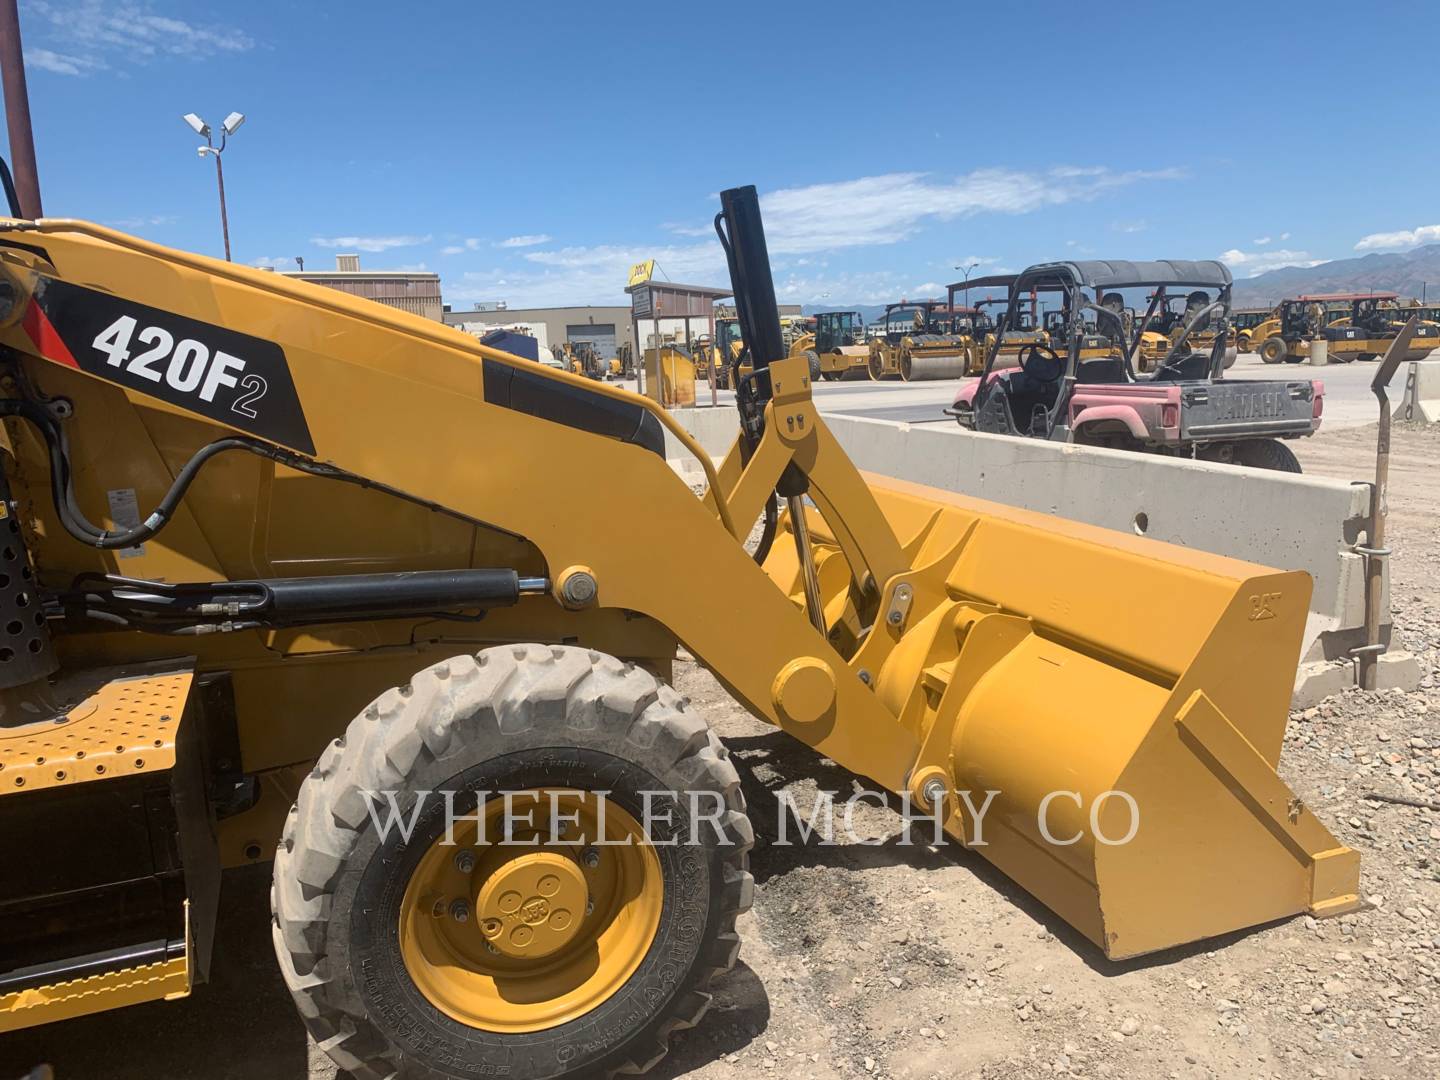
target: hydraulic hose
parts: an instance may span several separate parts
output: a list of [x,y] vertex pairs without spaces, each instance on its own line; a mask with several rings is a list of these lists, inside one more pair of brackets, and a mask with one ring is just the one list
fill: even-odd
[[50,411],[38,403],[17,399],[0,399],[0,417],[11,416],[26,420],[39,431],[46,445],[50,462],[51,496],[62,524],[70,535],[88,546],[108,550],[135,546],[154,537],[169,521],[202,467],[212,458],[227,451],[242,450],[307,473],[384,490],[384,486],[334,467],[321,464],[261,441],[239,436],[223,438],[205,445],[183,466],[169,489],[151,513],[136,527],[117,531],[100,529],[87,519],[76,502],[73,489],[68,442],[62,425]]

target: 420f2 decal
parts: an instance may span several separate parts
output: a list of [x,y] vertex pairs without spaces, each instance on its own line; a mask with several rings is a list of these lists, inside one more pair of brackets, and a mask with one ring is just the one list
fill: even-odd
[[55,279],[47,279],[40,286],[22,324],[42,356],[262,438],[313,455],[314,446],[282,348],[275,343]]

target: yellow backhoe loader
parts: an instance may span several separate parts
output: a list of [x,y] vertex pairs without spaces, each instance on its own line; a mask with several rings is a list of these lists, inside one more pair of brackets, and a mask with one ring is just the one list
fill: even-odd
[[[490,350],[425,319],[297,280],[174,250],[84,220],[0,218],[0,532],[0,862],[0,1033],[193,991],[226,941],[216,905],[224,868],[273,859],[273,939],[281,972],[316,1043],[354,1078],[573,1077],[645,1070],[663,1055],[671,1032],[697,1023],[740,946],[735,919],[751,902],[751,828],[735,767],[703,716],[666,684],[681,643],[753,714],[940,820],[957,843],[973,839],[974,807],[986,806],[981,854],[1113,958],[1137,956],[1298,914],[1335,915],[1357,907],[1358,863],[1276,775],[1310,591],[1309,578],[857,472],[817,412],[806,363],[785,356],[755,189],[722,192],[720,222],[754,375],[734,445],[718,467],[663,407],[627,391]],[[665,435],[696,457],[709,485],[699,497],[665,460]],[[759,551],[744,543],[763,518]]]
[[1422,314],[1402,360],[1425,359],[1440,343],[1440,324],[1423,318],[1424,310],[1412,303],[1403,305],[1395,292],[1309,294],[1283,300],[1268,317],[1249,331],[1248,342],[1266,364],[1309,360],[1315,340],[1324,340],[1328,359],[1345,364],[1359,360],[1373,360],[1386,352],[1411,314]]
[[[731,316],[718,316],[714,318],[715,334],[713,340],[709,334],[700,335],[692,352],[697,358],[696,374],[699,381],[708,382],[710,364],[715,366],[716,384],[719,389],[731,388],[744,354],[744,345],[741,335],[739,320]],[[747,368],[740,375],[748,375],[751,369]]]

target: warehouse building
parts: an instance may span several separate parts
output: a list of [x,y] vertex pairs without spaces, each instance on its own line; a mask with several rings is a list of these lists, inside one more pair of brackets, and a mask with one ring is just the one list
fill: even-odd
[[511,308],[499,303],[488,303],[467,311],[444,310],[442,317],[445,323],[478,337],[493,329],[509,329],[536,337],[541,348],[546,350],[565,343],[592,342],[604,358],[614,357],[621,345],[632,345],[629,306],[600,306]]
[[[543,350],[566,343],[592,342],[604,358],[614,357],[621,346],[633,345],[631,306],[597,306],[518,308],[509,307],[502,302],[489,302],[464,311],[444,310],[442,318],[445,323],[478,337],[493,329],[507,329],[535,337]],[[661,336],[684,341],[684,323],[682,319],[660,319]],[[700,319],[692,319],[691,332],[697,336],[708,331],[708,324]],[[649,319],[641,323],[641,332],[647,339],[644,344],[648,347],[654,330]],[[781,316],[800,315],[800,305],[781,305]],[[716,314],[725,314],[723,307],[717,305]]]
[[385,270],[361,270],[359,254],[338,254],[334,271],[280,271],[284,276],[310,282],[369,299],[393,308],[439,321],[443,315],[439,275],[435,273]]

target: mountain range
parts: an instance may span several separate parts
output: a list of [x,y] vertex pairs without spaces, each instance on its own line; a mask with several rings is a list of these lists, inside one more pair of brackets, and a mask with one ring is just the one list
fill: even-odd
[[[1269,307],[1288,297],[1313,293],[1391,291],[1402,296],[1427,299],[1432,286],[1440,302],[1440,244],[1431,244],[1405,252],[1377,254],[1334,260],[1307,267],[1283,267],[1250,277],[1236,279],[1232,301],[1236,308]],[[839,305],[804,305],[804,314],[841,309],[860,311],[868,324],[883,317],[884,305]]]
[[1370,254],[1360,257],[1334,260],[1309,267],[1285,267],[1236,281],[1233,296],[1235,307],[1255,307],[1270,306],[1287,297],[1313,293],[1391,291],[1405,297],[1428,298],[1429,289],[1433,286],[1440,300],[1440,244],[1431,244],[1400,253]]

